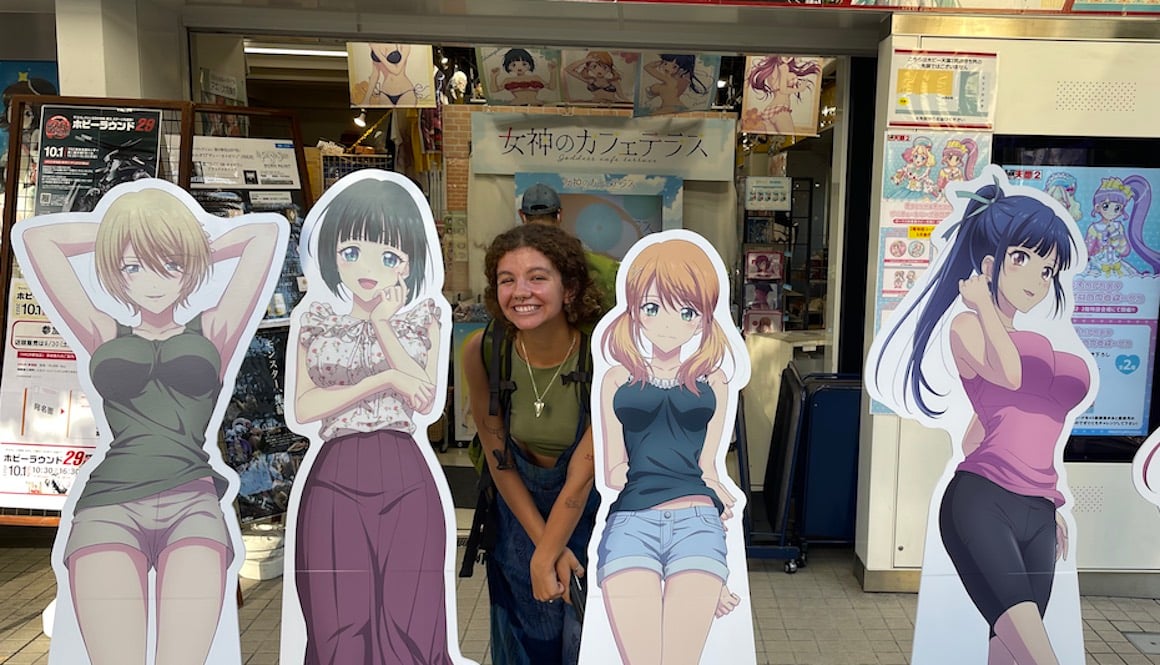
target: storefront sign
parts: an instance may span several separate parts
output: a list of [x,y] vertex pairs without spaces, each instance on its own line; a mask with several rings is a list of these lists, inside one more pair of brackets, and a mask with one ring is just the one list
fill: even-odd
[[476,174],[513,174],[517,172],[636,173],[679,176],[686,180],[727,181],[733,179],[735,119],[717,119],[588,117],[582,119],[555,115],[525,114],[473,113],[472,118],[472,168]]
[[93,210],[100,198],[116,184],[157,176],[160,144],[161,111],[156,109],[123,109],[45,105],[41,111],[40,142],[40,163],[37,176],[37,194],[35,211],[37,215],[59,212],[87,212]]
[[895,50],[892,61],[890,88],[889,125],[896,127],[949,127],[986,130],[993,128],[996,99],[997,69],[997,54],[932,51]]
[[227,137],[196,136],[194,142],[192,188],[290,189],[301,187],[293,142],[289,141]]

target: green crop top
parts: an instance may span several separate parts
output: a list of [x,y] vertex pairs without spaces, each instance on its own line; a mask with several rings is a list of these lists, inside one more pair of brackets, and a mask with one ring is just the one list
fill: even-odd
[[[536,386],[544,395],[545,406],[541,417],[535,418],[534,402],[536,398],[528,373],[528,366],[518,354],[513,354],[512,361],[511,378],[517,387],[511,394],[510,428],[512,437],[533,454],[556,457],[562,454],[575,442],[577,425],[581,415],[577,383],[563,384],[562,378],[557,377],[553,386],[549,390],[548,386],[559,366],[530,369],[534,374]],[[560,373],[561,377],[576,369],[579,353],[578,348],[564,362]]]
[[100,345],[91,356],[90,371],[93,385],[102,398],[104,413],[113,437],[104,459],[93,469],[75,506],[79,509],[142,499],[202,477],[213,478],[220,498],[229,484],[211,468],[205,446],[207,429],[221,389],[220,371],[221,361],[217,348],[202,334],[200,314],[188,323],[184,331],[164,340],[149,340],[133,334],[131,328],[118,324],[116,337]]

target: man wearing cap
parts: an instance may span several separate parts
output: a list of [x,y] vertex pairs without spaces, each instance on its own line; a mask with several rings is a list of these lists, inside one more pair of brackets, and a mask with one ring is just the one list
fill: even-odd
[[[558,193],[551,187],[543,183],[535,183],[524,192],[519,212],[522,223],[540,223],[561,226],[561,202]],[[590,277],[603,293],[601,303],[603,312],[609,311],[615,303],[615,283],[619,262],[606,256],[585,250]]]

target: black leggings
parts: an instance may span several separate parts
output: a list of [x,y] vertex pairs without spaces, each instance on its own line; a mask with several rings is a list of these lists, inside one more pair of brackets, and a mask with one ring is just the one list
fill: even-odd
[[993,638],[995,624],[1001,615],[1017,604],[1030,601],[1037,605],[1040,616],[1044,615],[1052,590],[1056,557],[1056,513],[1054,504],[1048,499],[1015,494],[976,474],[958,471],[951,480],[941,502],[939,521],[942,541],[969,596],[990,627]]

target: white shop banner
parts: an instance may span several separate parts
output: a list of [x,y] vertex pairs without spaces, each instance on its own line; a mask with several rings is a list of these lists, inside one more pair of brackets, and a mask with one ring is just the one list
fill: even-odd
[[727,181],[733,178],[736,119],[585,117],[511,113],[473,113],[472,118],[472,168],[476,174],[513,174],[518,172],[633,173],[680,176],[686,180]]

